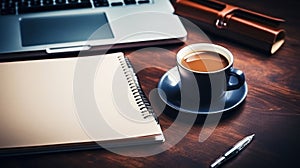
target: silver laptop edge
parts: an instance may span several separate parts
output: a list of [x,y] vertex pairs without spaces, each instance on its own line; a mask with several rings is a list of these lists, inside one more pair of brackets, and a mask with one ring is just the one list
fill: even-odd
[[[35,51],[45,51],[51,53],[75,51],[88,50],[93,47],[98,46],[105,46],[106,49],[113,48],[130,47],[136,45],[140,42],[150,42],[173,43],[174,39],[184,41],[187,34],[185,29],[177,15],[173,14],[174,10],[171,4],[168,0],[157,0],[148,4],[123,6],[117,7],[91,8],[38,13],[14,15],[0,15],[0,35],[1,39],[0,44],[0,54],[9,53]],[[74,17],[79,16],[83,18],[83,21],[74,20],[70,27],[70,31],[74,36],[65,41],[55,42],[52,30],[47,24],[51,24],[51,19],[61,17],[61,25],[65,24],[69,21],[72,22],[72,19],[68,19],[68,15]],[[81,26],[88,29],[92,34],[87,41],[82,33]],[[35,32],[39,36],[50,36],[46,39],[34,40],[39,38],[29,33]],[[98,17],[102,18],[103,23],[95,23]],[[82,39],[72,39],[78,35],[82,35]],[[92,26],[96,27],[100,25],[100,28],[93,30]],[[45,32],[39,31],[45,29]],[[60,36],[64,36],[63,32]],[[57,27],[61,26],[58,23]]]

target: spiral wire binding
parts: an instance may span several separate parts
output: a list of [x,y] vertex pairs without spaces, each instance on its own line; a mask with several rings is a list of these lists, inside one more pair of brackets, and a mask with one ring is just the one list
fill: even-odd
[[118,58],[119,60],[124,73],[127,81],[128,81],[129,87],[131,90],[133,94],[135,100],[141,112],[143,118],[146,119],[149,117],[154,117],[158,124],[158,119],[149,101],[145,95],[139,84],[137,76],[136,76],[133,68],[128,58],[125,57],[120,55]]

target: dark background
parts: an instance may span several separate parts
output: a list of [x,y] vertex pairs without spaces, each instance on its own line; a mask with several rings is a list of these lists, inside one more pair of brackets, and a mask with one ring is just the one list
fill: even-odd
[[[270,57],[254,49],[222,37],[207,33],[212,42],[228,48],[233,54],[235,58],[234,66],[244,71],[249,91],[245,102],[238,108],[223,115],[222,119],[210,137],[205,142],[199,142],[198,137],[203,125],[204,117],[199,117],[198,121],[180,142],[165,152],[152,156],[139,158],[122,156],[105,150],[92,150],[46,154],[0,158],[0,167],[124,167],[207,167],[221,154],[243,137],[252,133],[256,134],[254,141],[241,153],[225,165],[226,168],[233,167],[255,167],[259,168],[266,167],[291,167],[297,165],[300,147],[300,79],[300,61],[299,57],[300,49],[299,31],[300,27],[298,8],[300,4],[299,1],[289,0],[272,0],[250,0],[246,1],[234,0],[224,0],[224,2],[286,20],[283,26],[286,31],[286,41],[280,50]],[[168,70],[176,65],[174,55],[183,45],[175,44],[162,47],[173,52],[155,52],[145,51],[135,55],[136,49],[128,49],[123,51],[133,64],[134,68],[139,69],[143,67],[150,67],[139,71],[138,75],[143,88],[148,97],[152,90],[156,88],[160,77]],[[177,112],[167,107],[159,117],[164,131],[173,123]],[[188,43],[198,42],[195,32],[189,32]],[[154,108],[157,101],[152,100]]]

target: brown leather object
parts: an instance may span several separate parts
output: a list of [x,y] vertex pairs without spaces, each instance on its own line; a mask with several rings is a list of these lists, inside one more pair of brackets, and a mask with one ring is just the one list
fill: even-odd
[[241,42],[245,44],[265,51],[269,54],[273,54],[281,47],[285,40],[285,31],[278,26],[285,21],[284,20],[277,18],[272,17],[255,12],[245,9],[230,5],[214,0],[177,0],[175,4],[175,10],[176,14],[177,14],[197,22],[201,28],[203,28],[218,34],[235,40]]

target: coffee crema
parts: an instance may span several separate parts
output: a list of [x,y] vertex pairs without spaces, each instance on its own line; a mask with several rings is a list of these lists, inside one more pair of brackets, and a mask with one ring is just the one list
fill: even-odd
[[228,66],[230,64],[229,63],[226,57],[218,53],[209,51],[198,52],[192,53],[186,56],[181,60],[181,64],[185,67],[194,71],[204,72],[208,72],[215,71],[222,69]]

